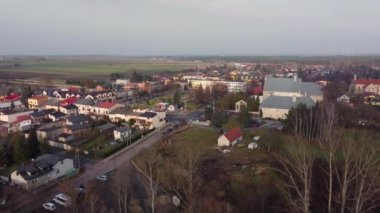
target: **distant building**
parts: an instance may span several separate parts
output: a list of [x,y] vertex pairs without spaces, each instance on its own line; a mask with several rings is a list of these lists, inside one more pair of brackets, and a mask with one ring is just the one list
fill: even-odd
[[46,185],[62,177],[70,175],[76,172],[74,165],[73,159],[60,157],[56,155],[48,154],[44,154],[31,161],[30,163],[20,166],[14,171],[10,175],[10,180],[12,184],[15,184],[27,190],[32,190],[44,185]]
[[243,132],[241,128],[239,127],[235,127],[219,137],[218,140],[218,146],[233,146],[239,142],[242,141],[243,137]]
[[115,84],[120,85],[126,85],[130,82],[129,79],[116,79]]
[[191,83],[192,88],[196,88],[201,86],[204,88],[209,87],[211,90],[214,85],[219,83],[227,86],[228,92],[236,93],[237,92],[245,92],[247,88],[246,89],[246,84],[245,82],[237,81],[229,81],[219,80],[215,80],[208,78],[203,78],[201,79],[189,79],[188,81],[190,85]]

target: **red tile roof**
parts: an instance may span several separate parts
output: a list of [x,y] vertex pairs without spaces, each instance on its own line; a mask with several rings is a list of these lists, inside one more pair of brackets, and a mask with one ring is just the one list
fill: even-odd
[[61,101],[60,105],[62,106],[66,106],[74,104],[78,99],[77,97],[71,97],[66,99],[65,99]]
[[355,84],[362,84],[366,85],[373,84],[380,84],[380,79],[357,79],[356,81],[355,79]]
[[102,108],[106,108],[108,109],[112,107],[116,104],[115,102],[105,101],[106,102],[101,102],[96,105],[96,107]]
[[225,133],[224,136],[228,139],[230,143],[236,140],[240,137],[243,136],[243,132],[241,128],[240,127],[236,127],[232,129]]
[[17,93],[14,93],[10,94],[11,95],[5,97],[4,99],[9,101],[13,101],[18,100],[21,98],[21,94]]
[[17,116],[16,120],[11,124],[16,124],[27,120],[31,120],[31,117],[28,115],[20,115],[22,116]]

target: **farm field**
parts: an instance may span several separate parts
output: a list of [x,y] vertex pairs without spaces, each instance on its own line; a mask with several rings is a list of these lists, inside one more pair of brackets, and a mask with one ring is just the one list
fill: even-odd
[[103,78],[114,72],[155,72],[180,71],[186,69],[196,68],[198,66],[202,67],[206,64],[189,61],[179,61],[167,59],[153,59],[148,58],[138,59],[100,58],[77,58],[51,58],[40,60],[42,59],[18,59],[6,62],[1,62],[11,65],[17,64],[17,66],[0,66],[0,73],[4,76],[13,76],[20,78],[32,76],[36,77],[36,73],[42,76],[59,77],[67,79],[78,78],[87,78],[91,76],[93,78]]

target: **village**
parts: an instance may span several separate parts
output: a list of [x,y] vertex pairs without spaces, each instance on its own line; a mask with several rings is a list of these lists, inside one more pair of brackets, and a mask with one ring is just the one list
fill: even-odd
[[[29,193],[40,193],[61,181],[84,176],[89,168],[98,167],[87,179],[107,182],[112,172],[120,166],[134,157],[139,158],[138,152],[124,159],[110,161],[100,169],[101,162],[129,153],[136,149],[140,152],[146,149],[138,147],[147,140],[170,144],[180,141],[191,150],[192,144],[203,140],[204,144],[199,146],[200,152],[211,152],[215,159],[231,160],[230,164],[223,167],[237,176],[249,169],[259,176],[269,175],[268,152],[276,148],[285,137],[284,133],[289,113],[300,105],[310,109],[327,99],[346,109],[361,111],[376,110],[380,105],[380,80],[362,78],[363,73],[352,73],[349,80],[346,75],[327,66],[316,65],[300,68],[293,64],[267,64],[229,63],[215,65],[201,69],[178,72],[159,73],[150,75],[135,73],[129,76],[123,73],[114,73],[105,81],[85,80],[76,82],[67,80],[68,86],[34,85],[3,83],[1,91],[5,92],[0,96],[0,127],[2,156],[14,155],[12,158],[2,159],[1,178],[6,185],[3,189],[9,196],[3,196],[3,203],[11,203],[10,206],[20,208],[27,204],[10,196],[23,189]],[[355,118],[344,124],[352,127],[380,129],[378,117],[359,113]],[[70,205],[58,201],[44,205],[48,209],[55,209],[57,205]],[[41,205],[44,200],[32,199],[27,202],[35,202]],[[178,139],[192,133],[194,138]],[[78,182],[77,187],[84,186],[84,181]],[[69,198],[61,192],[64,200]],[[10,147],[10,143],[18,144]]]

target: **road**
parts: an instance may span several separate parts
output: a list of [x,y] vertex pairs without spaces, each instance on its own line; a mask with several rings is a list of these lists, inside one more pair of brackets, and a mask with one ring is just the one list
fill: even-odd
[[[153,132],[137,141],[133,144],[100,161],[94,164],[87,163],[84,167],[84,172],[75,177],[72,181],[75,186],[78,186],[82,184],[86,185],[86,183],[94,179],[98,176],[109,172],[115,169],[119,166],[122,166],[126,164],[134,157],[146,148],[150,147],[160,139],[163,132],[169,126],[168,124],[163,127],[154,131]],[[19,203],[14,207],[12,212],[33,212],[41,206],[44,202],[51,201],[54,196],[58,191],[54,186],[54,188],[29,195],[30,199],[26,199]]]

